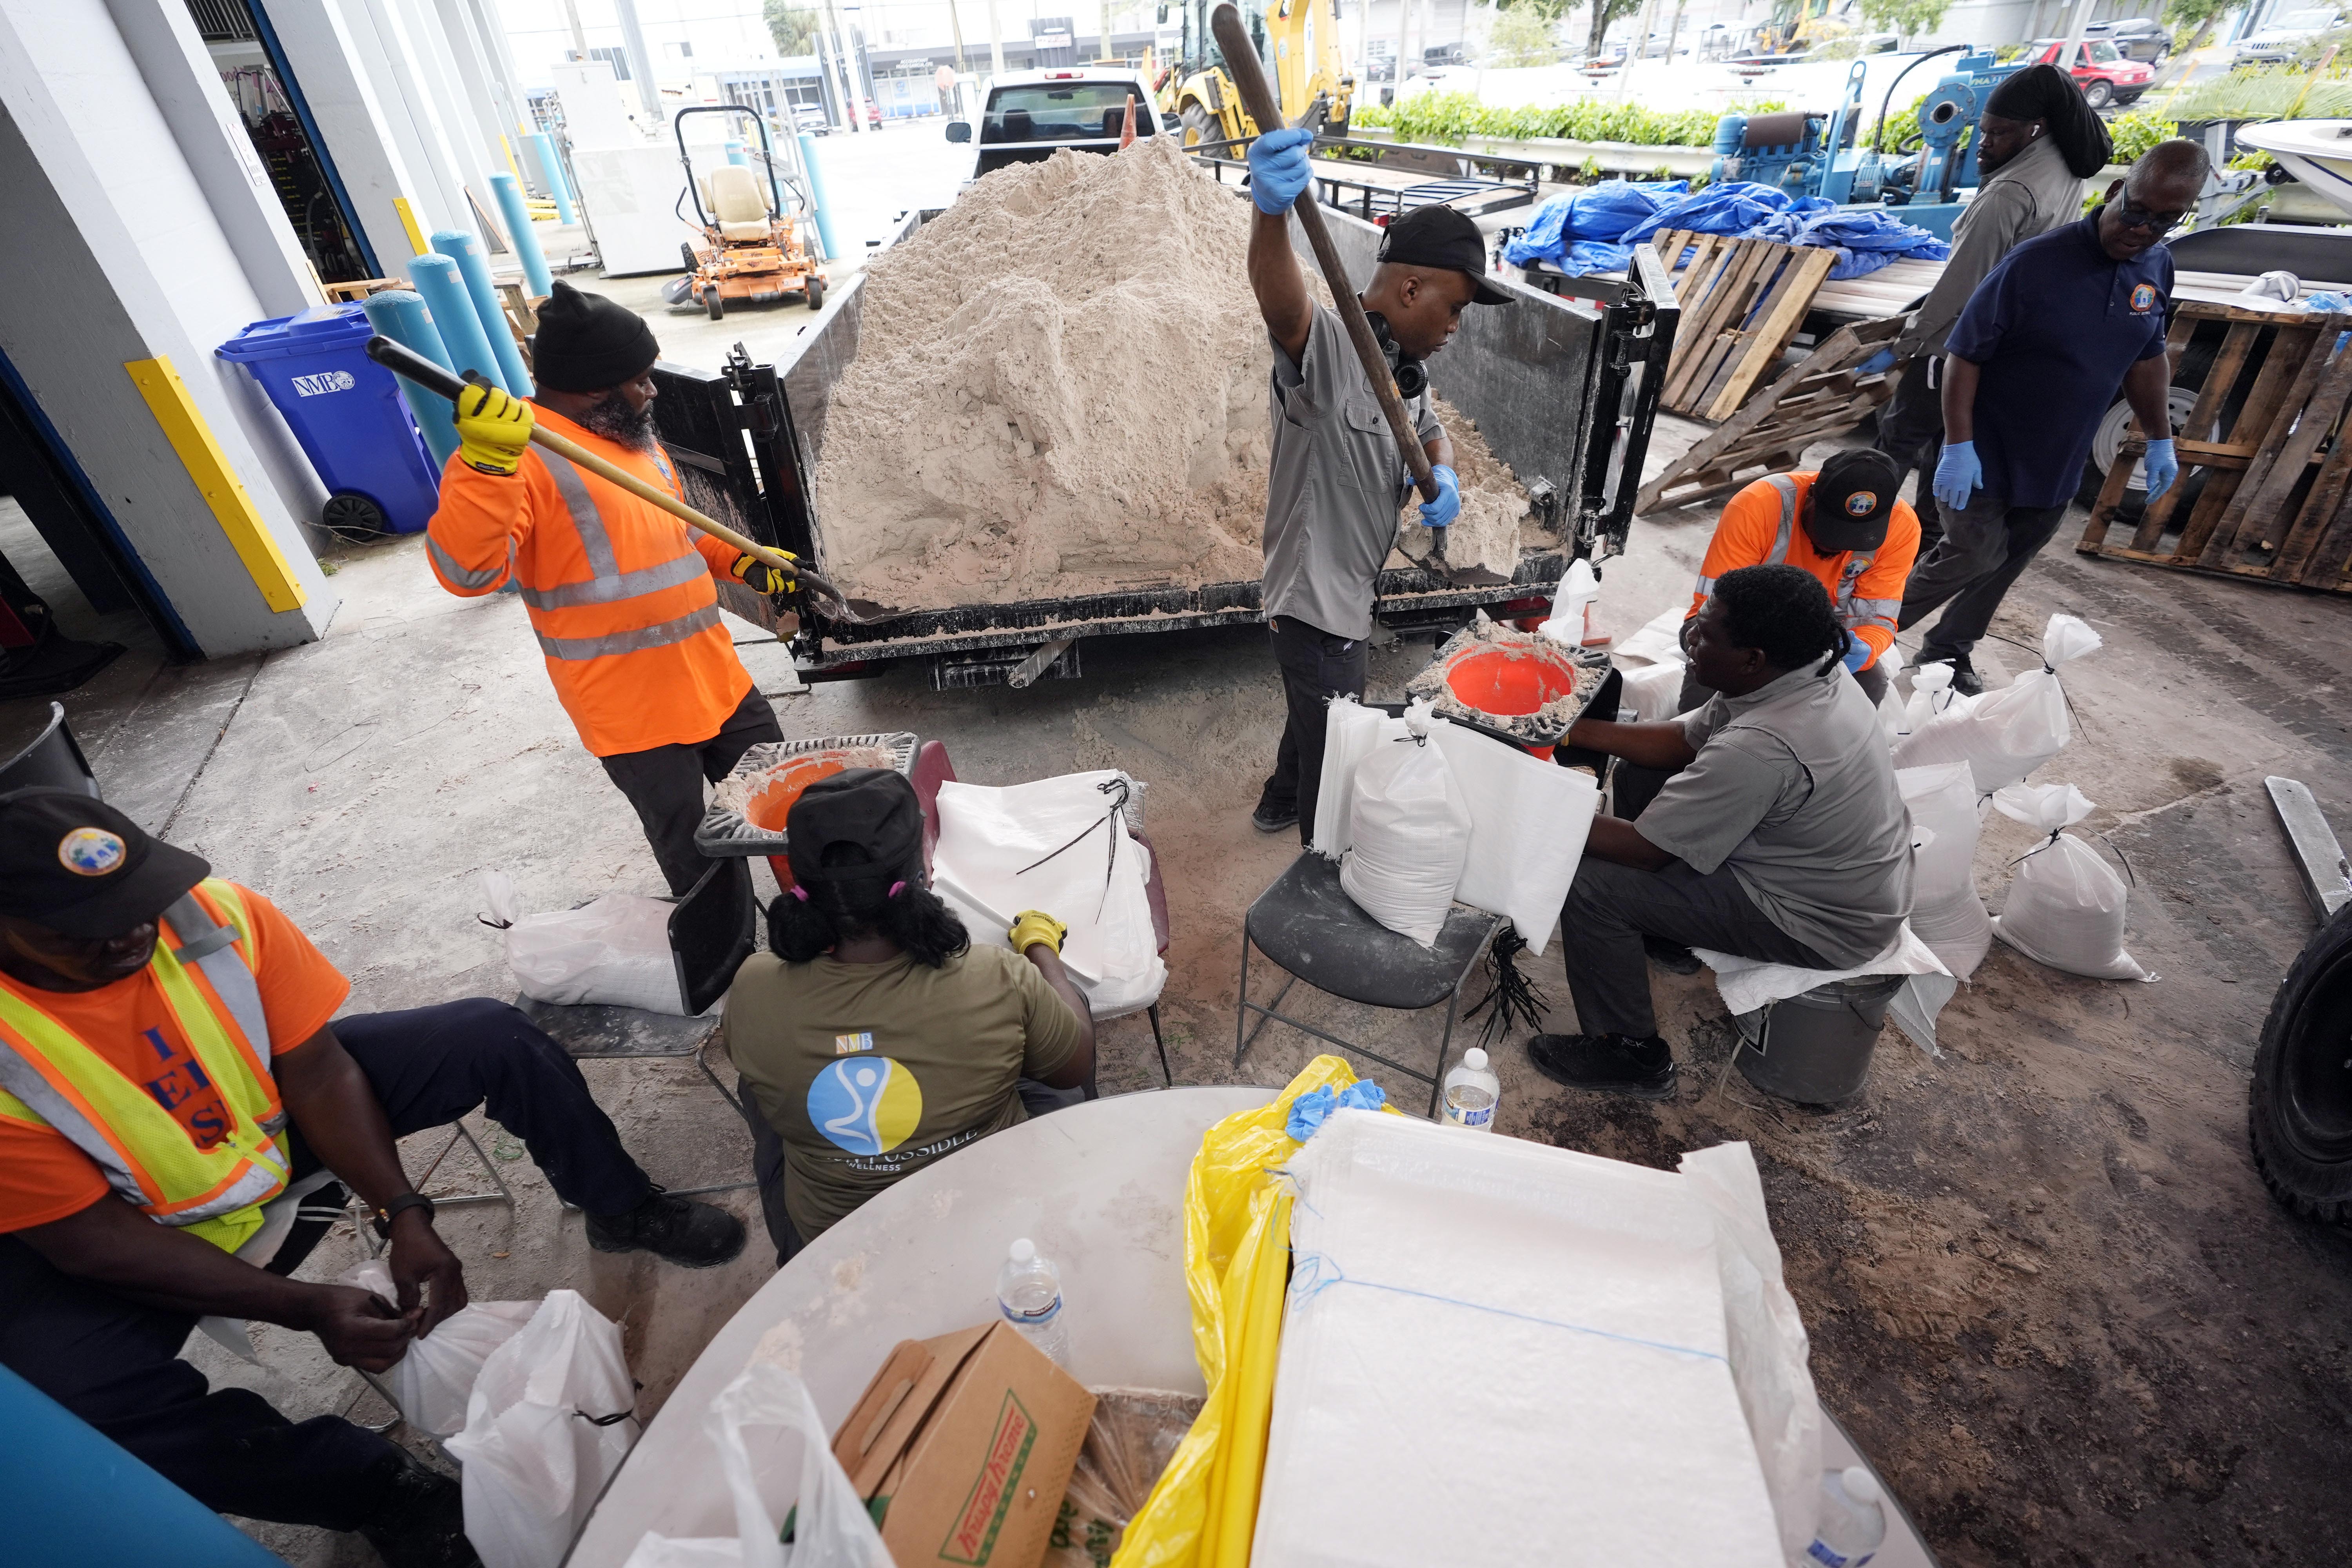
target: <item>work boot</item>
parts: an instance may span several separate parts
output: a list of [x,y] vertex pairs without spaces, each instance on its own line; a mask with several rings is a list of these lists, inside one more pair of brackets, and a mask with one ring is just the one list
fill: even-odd
[[726,1264],[740,1255],[745,1244],[746,1229],[741,1220],[710,1205],[670,1194],[656,1184],[646,1199],[634,1208],[614,1215],[590,1215],[586,1222],[587,1237],[594,1250],[615,1253],[644,1249],[684,1268],[707,1268]]
[[1680,975],[1696,974],[1703,966],[1692,948],[1644,933],[1643,940],[1644,952],[1650,961],[1669,973]]
[[1529,1059],[1542,1075],[1571,1088],[1649,1100],[1671,1100],[1675,1096],[1679,1072],[1667,1043],[1654,1034],[1643,1040],[1622,1035],[1544,1035],[1534,1036],[1528,1046]]
[[373,1520],[361,1525],[358,1532],[373,1546],[387,1568],[478,1568],[480,1560],[465,1534],[462,1494],[459,1483],[415,1462],[402,1452],[386,1483],[389,1497]]
[[1982,679],[1973,668],[1969,658],[1966,654],[1953,657],[1930,659],[1923,662],[1948,664],[1954,671],[1950,689],[1959,694],[1973,697],[1980,695],[1984,689]]
[[1297,826],[1300,818],[1297,805],[1284,806],[1270,804],[1262,800],[1252,815],[1252,824],[1259,832],[1271,835]]

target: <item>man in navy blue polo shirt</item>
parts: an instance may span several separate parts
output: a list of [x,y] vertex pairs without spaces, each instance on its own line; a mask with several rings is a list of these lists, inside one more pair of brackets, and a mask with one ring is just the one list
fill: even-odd
[[2210,163],[2197,142],[2173,139],[2150,149],[2090,215],[2018,246],[1996,265],[1971,296],[1948,336],[1942,389],[1945,437],[1933,487],[1944,521],[1945,536],[1909,578],[1897,626],[1906,628],[1949,602],[1921,649],[1919,662],[1950,662],[1956,689],[1972,694],[1982,689],[1969,658],[2009,588],[2054,531],[2079,482],[2096,426],[2121,388],[2148,444],[2146,463],[2149,500],[2168,487],[2178,473],[2168,409],[2167,313],[2175,269],[2162,239],[2196,202]]

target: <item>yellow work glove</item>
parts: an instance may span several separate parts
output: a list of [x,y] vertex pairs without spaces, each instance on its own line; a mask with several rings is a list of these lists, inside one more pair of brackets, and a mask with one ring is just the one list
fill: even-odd
[[1066,926],[1045,912],[1032,910],[1019,913],[1008,932],[1012,946],[1016,953],[1024,954],[1032,944],[1043,942],[1059,953],[1067,931]]
[[[793,586],[794,579],[786,573],[748,553],[740,552],[730,567],[730,574],[756,593],[769,595],[782,593]],[[789,561],[798,559],[789,552],[775,552]]]
[[503,476],[514,474],[535,424],[531,405],[496,387],[468,384],[456,399],[455,426],[461,438],[460,458],[478,471]]

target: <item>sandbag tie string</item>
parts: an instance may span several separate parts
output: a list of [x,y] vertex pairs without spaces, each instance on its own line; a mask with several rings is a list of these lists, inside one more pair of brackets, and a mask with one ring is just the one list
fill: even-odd
[[[1095,786],[1103,795],[1114,797],[1103,816],[1093,821],[1061,846],[1015,872],[1016,877],[1036,868],[1078,844],[1099,827],[1106,827],[1126,809],[1131,792],[1131,781],[1123,773]],[[1107,858],[1102,896],[1096,918],[1099,921],[1107,901],[1115,869],[1118,833],[1114,829],[1109,832],[1109,847]]]
[[1640,1337],[1449,1296],[1350,1277],[1323,1253],[1307,1253],[1295,1256],[1290,1292],[1300,1302],[1310,1300],[1333,1286],[1350,1285],[1475,1310],[1628,1344],[1728,1364],[1727,1356],[1712,1351]]

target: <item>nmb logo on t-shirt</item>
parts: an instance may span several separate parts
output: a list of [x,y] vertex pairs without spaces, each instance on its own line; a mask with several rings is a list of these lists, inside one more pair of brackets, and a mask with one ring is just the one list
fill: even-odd
[[352,389],[356,384],[354,376],[346,371],[331,371],[307,375],[299,375],[290,378],[298,395],[305,397],[327,395]]

